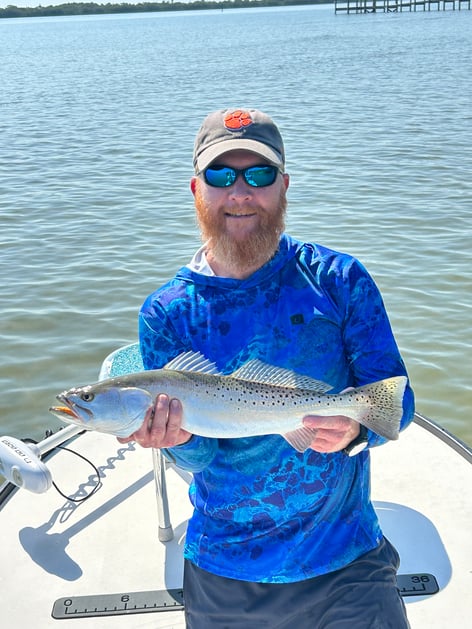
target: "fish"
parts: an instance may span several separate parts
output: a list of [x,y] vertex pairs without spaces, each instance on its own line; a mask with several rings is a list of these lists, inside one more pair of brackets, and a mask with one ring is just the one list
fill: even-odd
[[407,381],[406,376],[395,376],[333,394],[331,385],[293,371],[267,364],[257,359],[249,361],[229,375],[222,374],[214,363],[198,352],[184,352],[162,368],[112,377],[87,386],[71,388],[55,397],[62,404],[48,409],[63,421],[79,425],[88,430],[94,430],[121,437],[128,437],[140,427],[159,394],[163,393],[180,400],[183,408],[182,428],[193,434],[213,438],[238,438],[277,434],[282,435],[298,452],[304,452],[312,443],[316,430],[304,426],[302,419],[308,415],[346,415],[387,440],[398,440],[403,409],[403,399]]

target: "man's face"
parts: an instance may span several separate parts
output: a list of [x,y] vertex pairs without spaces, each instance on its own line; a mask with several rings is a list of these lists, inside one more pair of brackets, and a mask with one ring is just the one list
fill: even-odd
[[[284,229],[284,221],[286,205],[286,191],[289,181],[288,175],[278,173],[275,181],[272,185],[264,187],[252,187],[239,175],[234,184],[225,188],[215,188],[206,183],[202,175],[192,178],[191,189],[194,195],[198,221],[204,241],[208,242],[208,249],[214,259],[239,270],[262,266],[273,256],[277,249],[280,236]],[[240,150],[227,152],[211,165],[226,166],[241,169],[266,163],[262,158],[251,152]]]

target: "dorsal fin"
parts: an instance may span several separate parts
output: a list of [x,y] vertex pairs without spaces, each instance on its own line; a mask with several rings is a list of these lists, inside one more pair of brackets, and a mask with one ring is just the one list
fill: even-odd
[[[279,386],[283,386],[288,388],[309,390],[318,393],[325,393],[330,390],[332,386],[323,382],[287,369],[270,365],[254,358],[243,365],[227,377],[235,378],[248,381]],[[203,373],[213,375],[223,375],[216,365],[199,352],[188,351],[179,355],[165,365],[164,369]]]
[[296,389],[304,389],[320,393],[325,393],[331,389],[331,385],[325,383],[287,369],[266,364],[258,359],[254,359],[247,362],[230,375],[231,377],[249,381],[281,386]]
[[165,365],[164,369],[204,373],[214,375],[222,375],[215,363],[212,362],[199,352],[188,351],[183,353],[172,359],[169,363]]

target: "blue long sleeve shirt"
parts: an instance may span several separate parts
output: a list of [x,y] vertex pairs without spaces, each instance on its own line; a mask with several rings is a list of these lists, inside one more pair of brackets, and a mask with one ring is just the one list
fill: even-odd
[[[160,368],[183,351],[199,351],[216,364],[227,375],[252,358],[298,372],[330,384],[336,391],[406,373],[379,291],[371,277],[356,259],[315,244],[301,243],[283,234],[276,256],[247,279],[241,280],[204,275],[184,266],[169,283],[147,297],[139,316],[140,345],[145,369]],[[324,454],[313,451],[297,452],[279,435],[233,439],[214,439],[195,436],[187,443],[168,450],[178,465],[195,474],[189,493],[194,509],[187,533],[184,556],[203,569],[222,576],[250,581],[279,583],[298,581],[339,569],[378,545],[382,535],[370,498],[370,465],[368,449],[353,458],[341,452]],[[413,392],[408,384],[404,399],[403,428],[413,419],[414,407]],[[369,447],[379,445],[385,440],[369,430]]]

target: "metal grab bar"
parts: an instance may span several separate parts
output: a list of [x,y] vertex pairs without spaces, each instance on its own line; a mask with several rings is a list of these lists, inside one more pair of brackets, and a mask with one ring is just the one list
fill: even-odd
[[175,537],[170,519],[169,506],[166,478],[166,466],[164,457],[159,449],[152,449],[156,496],[158,520],[158,537],[161,542],[166,542],[170,541]]

